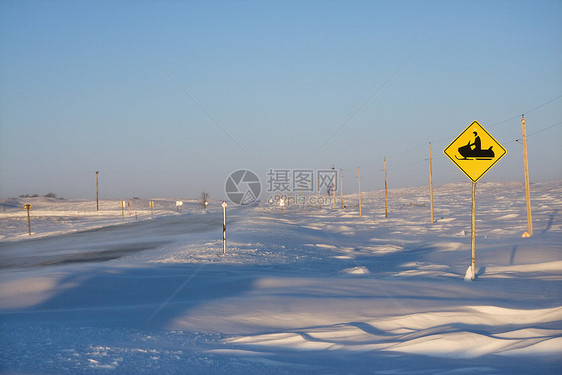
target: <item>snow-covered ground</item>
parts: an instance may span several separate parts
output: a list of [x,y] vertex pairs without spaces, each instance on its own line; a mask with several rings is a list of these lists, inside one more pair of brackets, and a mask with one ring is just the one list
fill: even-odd
[[[534,237],[522,238],[527,226],[523,183],[478,183],[477,193],[476,281],[465,281],[470,255],[471,182],[446,185],[435,188],[435,223],[430,223],[428,187],[389,190],[389,218],[384,218],[384,191],[363,194],[362,218],[355,207],[342,208],[289,206],[282,211],[267,204],[228,208],[227,254],[222,255],[222,209],[217,201],[205,212],[192,200],[176,213],[175,200],[154,199],[156,208],[152,214],[146,200],[132,200],[131,213],[121,211],[118,201],[103,200],[97,212],[95,202],[38,198],[8,200],[0,213],[0,371],[6,374],[402,374],[560,374],[562,368],[562,181],[532,184]],[[27,217],[22,204],[33,203],[31,214],[32,236],[27,234]],[[345,196],[346,206],[357,205],[358,195]]]

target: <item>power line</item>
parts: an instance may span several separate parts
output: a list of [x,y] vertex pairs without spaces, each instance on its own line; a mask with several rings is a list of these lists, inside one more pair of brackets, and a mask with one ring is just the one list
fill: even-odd
[[549,126],[545,128],[538,130],[527,135],[527,137],[534,135],[535,135],[542,132],[552,128],[556,126],[558,126],[562,124],[562,121],[561,121],[557,123]]
[[[562,121],[560,121],[556,123],[531,133],[527,134],[527,138],[555,127],[558,126],[562,125]],[[419,163],[421,162],[420,161],[416,162],[399,165],[395,167],[391,168],[391,170],[396,170],[406,168]],[[442,156],[444,157],[434,157],[432,158],[435,162],[435,160],[446,159],[446,157]],[[519,140],[521,139],[516,139],[505,143],[509,144],[521,141]],[[419,148],[422,146],[418,146],[418,147],[411,149],[408,151],[402,152],[405,153]],[[546,105],[544,104],[535,108],[541,108],[539,107]],[[394,156],[402,154],[403,153],[401,153],[394,155]],[[548,103],[554,101],[555,100],[551,100],[551,101],[546,103]],[[426,157],[425,161],[429,160]],[[377,170],[382,172],[382,169]],[[369,172],[365,173],[369,175]]]
[[[522,113],[529,113],[539,109],[561,98],[562,98],[562,94],[558,96],[543,103]],[[391,158],[397,156],[409,153],[425,146],[427,144],[421,144],[404,151],[386,156],[387,158]],[[487,126],[487,128],[491,128],[500,124],[517,119],[520,119],[520,115],[518,115],[508,119],[497,122],[491,125]],[[528,137],[556,126],[561,124],[560,122],[543,129],[536,132],[531,133],[527,135]],[[438,142],[450,139],[448,138],[443,138],[435,140],[434,142]],[[364,166],[374,164],[372,163],[368,163],[363,165]]]
[[[532,112],[545,106],[561,98],[562,98],[562,95],[560,95],[539,105],[533,108],[523,112],[524,113],[526,114]],[[488,128],[491,128],[504,123],[520,118],[520,115],[518,115],[508,119],[500,121],[488,126]]]
[[[527,134],[527,138],[542,132],[550,129],[557,126],[562,125],[562,121],[559,121],[559,122],[544,128],[531,133]],[[508,144],[521,141],[521,139],[516,139],[506,143]]]

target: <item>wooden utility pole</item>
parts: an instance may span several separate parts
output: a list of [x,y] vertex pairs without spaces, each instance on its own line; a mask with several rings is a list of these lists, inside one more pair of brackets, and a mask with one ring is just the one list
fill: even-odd
[[384,158],[384,165],[385,183],[385,218],[389,217],[388,216],[388,206],[387,187],[387,179],[386,162],[386,158]]
[[341,167],[340,170],[340,194],[341,208],[344,209],[343,198],[343,173]]
[[533,235],[532,219],[530,197],[530,190],[529,173],[528,166],[527,147],[526,124],[525,119],[523,114],[522,116],[522,136],[524,156],[524,173],[525,177],[526,197],[527,218],[528,224],[528,232],[529,236]]
[[99,171],[96,171],[96,206],[98,212],[99,210],[99,196],[98,179]]
[[358,169],[358,176],[359,194],[359,216],[362,217],[362,210],[361,193],[360,175],[360,166]]
[[319,204],[320,210],[322,207],[320,201],[320,186],[319,173],[317,173],[317,177],[318,193],[318,197],[317,201]]
[[336,182],[336,176],[335,167],[333,164],[332,169],[333,173],[332,188],[332,197],[331,195],[332,203],[332,209],[336,208],[335,207],[335,200]]
[[434,209],[433,192],[432,171],[432,157],[431,146],[431,142],[429,142],[429,162],[430,182],[430,206],[431,222],[433,225],[434,221]]
[[310,207],[311,202],[311,198],[312,182],[313,178],[312,178],[309,184],[308,191],[308,206]]

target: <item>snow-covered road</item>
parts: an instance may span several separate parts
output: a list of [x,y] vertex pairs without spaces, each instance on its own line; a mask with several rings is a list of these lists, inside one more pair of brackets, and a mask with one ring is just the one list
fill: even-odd
[[265,205],[229,209],[228,251],[222,256],[221,209],[204,212],[194,209],[138,221],[77,231],[69,224],[64,234],[20,236],[11,231],[0,244],[2,271],[0,279],[0,369],[5,373],[62,374],[90,373],[297,374],[383,373],[404,374],[475,373],[498,374],[559,373],[562,368],[562,187],[561,183],[534,184],[535,210],[535,237],[520,238],[526,227],[522,185],[481,184],[477,228],[477,281],[463,279],[470,261],[469,200],[464,195],[464,183],[437,188],[437,222],[429,223],[424,187],[391,191],[391,214],[387,220],[381,213],[380,192],[366,194],[362,219],[352,210],[288,207],[282,217],[277,207]]
[[1,268],[27,267],[73,263],[98,262],[115,259],[142,251],[153,249],[174,241],[175,237],[190,233],[202,233],[212,230],[217,230],[218,214],[206,215],[192,215],[186,214],[161,217],[151,220],[135,221],[90,229],[53,236],[25,239],[18,241],[6,242],[2,244],[2,261]]

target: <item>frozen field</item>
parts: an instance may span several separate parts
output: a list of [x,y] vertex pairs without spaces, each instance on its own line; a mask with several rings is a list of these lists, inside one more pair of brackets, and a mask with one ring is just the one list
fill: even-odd
[[[389,190],[389,218],[384,218],[384,191],[363,194],[363,217],[359,217],[356,207],[342,208],[289,206],[283,211],[264,202],[254,206],[228,207],[227,254],[222,256],[222,210],[216,201],[206,213],[192,200],[176,213],[175,200],[153,199],[156,207],[152,214],[145,199],[131,200],[131,216],[126,207],[123,215],[118,201],[102,201],[98,213],[95,201],[71,201],[45,198],[9,199],[0,214],[0,372],[8,374],[493,374],[562,374],[562,181],[532,184],[534,237],[521,238],[527,227],[523,183],[478,183],[477,194],[476,282],[464,280],[470,260],[471,183],[465,182],[435,188],[435,223],[430,223],[428,187]],[[28,235],[24,203],[34,204],[31,213],[32,236]],[[346,206],[357,205],[357,195],[345,196]]]

